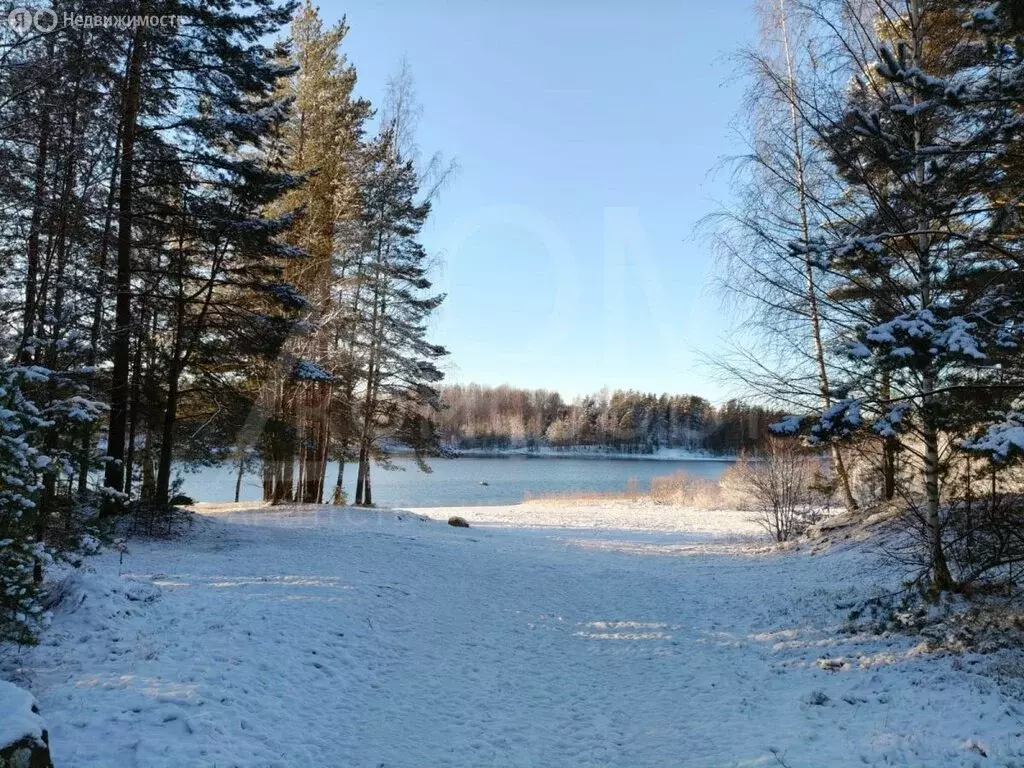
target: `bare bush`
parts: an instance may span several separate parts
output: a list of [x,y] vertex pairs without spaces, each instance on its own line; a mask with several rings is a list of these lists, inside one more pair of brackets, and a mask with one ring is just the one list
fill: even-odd
[[[1024,467],[1006,466],[967,454],[950,451],[943,462],[940,532],[943,550],[956,590],[966,594],[993,589],[1010,591],[1024,582]],[[884,549],[891,560],[913,575],[912,581],[928,585],[932,561],[930,527],[920,485],[899,483],[899,502],[903,512],[899,519],[900,528],[906,535],[888,540]]]
[[970,503],[960,499],[949,506],[945,521],[948,554],[959,585],[966,587],[985,581],[1000,581],[1008,586],[1020,580],[1024,558],[1024,498],[1017,494],[998,494]]
[[968,456],[949,463],[945,489],[948,498],[943,523],[947,554],[959,585],[968,590],[982,582],[999,582],[1008,586],[1021,581],[1024,562],[1024,475],[1019,468],[1002,466]]
[[723,487],[745,498],[745,506],[754,513],[753,521],[762,527],[776,542],[784,542],[801,533],[821,515],[818,503],[822,499],[815,487],[822,486],[821,460],[804,451],[792,441],[775,438],[769,440],[763,454],[754,458],[743,456],[722,478]]

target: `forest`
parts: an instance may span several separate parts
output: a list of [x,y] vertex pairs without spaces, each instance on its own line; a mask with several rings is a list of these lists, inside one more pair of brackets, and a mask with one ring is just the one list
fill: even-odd
[[443,445],[452,450],[469,449],[550,448],[565,449],[592,447],[625,453],[650,454],[664,447],[727,455],[759,451],[770,427],[783,413],[731,399],[718,408],[699,396],[642,393],[637,391],[604,391],[565,402],[558,392],[467,384],[442,386],[441,395],[446,407],[435,418]]
[[[164,524],[176,500],[175,463],[210,458],[260,472],[267,501],[339,502],[345,465],[357,474],[355,502],[372,504],[371,468],[386,443],[398,442],[418,455],[436,454],[440,444],[430,416],[440,407],[438,363],[448,352],[426,338],[426,320],[444,298],[432,288],[429,257],[418,239],[435,195],[454,166],[438,156],[421,156],[415,139],[418,111],[410,70],[401,66],[377,106],[356,95],[357,72],[342,50],[348,25],[325,26],[310,3],[175,3],[173,25],[126,2],[96,3],[81,23],[4,30],[0,108],[0,271],[0,533],[4,590],[2,636],[28,631],[33,615],[24,611],[50,549],[72,547],[93,512],[102,520],[129,514],[147,529]],[[51,7],[58,19],[81,10],[60,1]],[[340,461],[337,477],[326,477],[328,461]]]

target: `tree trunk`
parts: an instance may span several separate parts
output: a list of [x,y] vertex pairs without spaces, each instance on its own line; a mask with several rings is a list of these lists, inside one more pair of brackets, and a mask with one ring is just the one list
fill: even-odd
[[155,497],[155,502],[158,506],[165,507],[169,504],[169,496],[173,451],[173,437],[178,401],[180,371],[179,373],[177,363],[173,363],[168,374],[168,387],[167,398],[163,421],[158,466]]
[[295,460],[294,453],[289,443],[289,449],[282,455],[278,477],[279,485],[275,494],[275,501],[278,503],[290,503],[295,501],[294,487],[295,469]]
[[308,396],[307,385],[300,385],[299,394],[295,395],[298,406],[295,422],[298,433],[298,474],[294,500],[298,503],[305,503],[305,475],[307,455],[307,431],[308,427],[307,418],[307,400]]
[[332,504],[341,506],[343,498],[343,483],[345,460],[345,447],[343,445],[339,455],[338,464],[338,469],[335,487],[332,499]]
[[[893,436],[882,437],[882,457],[881,464],[883,484],[883,497],[885,501],[892,501],[896,494],[896,469],[898,442]],[[891,374],[887,371],[882,371],[880,393],[884,402],[888,402],[891,396]]]
[[[322,454],[321,452],[319,463],[320,470],[317,489],[317,504],[324,504],[324,494],[326,486],[326,479],[329,460],[330,428],[329,413],[324,416],[323,427]],[[326,397],[330,397],[329,390]]]
[[330,398],[330,391],[325,384],[310,384],[308,415],[309,432],[305,456],[305,468],[302,495],[305,503],[322,503],[328,444],[328,417],[327,404]]
[[[929,367],[921,375],[922,433],[924,448],[924,474],[926,497],[926,519],[933,585],[939,591],[951,589],[954,585],[944,552],[940,515],[941,503],[939,473],[938,430],[934,410],[935,372]],[[916,220],[921,310],[930,309],[932,302],[930,239],[928,233],[931,222],[923,211]],[[913,59],[915,65],[922,60],[924,47],[922,20],[923,10],[921,0],[911,0],[909,9]],[[915,180],[917,192],[924,194],[926,190],[925,159],[920,150],[924,143],[921,128],[921,116],[915,112],[914,117]]]
[[[105,476],[105,485],[109,491],[123,492],[124,483],[124,461],[129,385],[131,317],[132,239],[134,179],[134,153],[140,98],[144,34],[147,26],[139,24],[134,30],[124,109],[124,133],[119,190],[117,255],[115,283],[116,287],[115,326],[111,344],[113,363],[111,376],[110,405]],[[101,514],[108,515],[115,513],[121,506],[108,495]]]
[[[35,316],[38,290],[40,239],[43,209],[46,195],[46,172],[50,135],[50,102],[52,98],[51,78],[47,77],[43,89],[40,115],[39,134],[33,183],[34,189],[32,211],[26,248],[26,276],[23,323],[20,347],[18,353],[19,361],[25,363],[30,362],[27,348],[32,335]],[[53,42],[51,37],[47,45],[48,59],[53,59]]]
[[[120,159],[123,124],[119,124],[116,136],[108,191],[104,214],[104,222],[99,251],[96,293],[93,303],[88,350],[86,360],[90,371],[95,366],[102,329],[108,253],[112,226]],[[92,451],[93,423],[83,425],[79,453],[78,482],[78,495],[83,496],[87,493]],[[91,372],[87,375],[91,392],[95,379],[95,374]]]
[[277,414],[278,434],[275,443],[275,471],[274,492],[272,504],[289,503],[294,500],[294,474],[295,444],[294,433],[291,431],[296,423],[295,416],[295,397],[289,380],[283,379],[279,386]]
[[[784,50],[786,61],[792,131],[798,204],[804,250],[804,273],[813,345],[818,377],[819,389],[824,407],[828,409],[831,405],[831,390],[826,366],[817,289],[809,246],[810,242],[810,226],[800,121],[797,111],[796,79],[788,32],[786,0],[780,0],[780,17]],[[852,490],[847,470],[839,446],[831,445],[831,453],[847,509],[852,511],[859,508]]]
[[938,436],[933,417],[925,405],[923,433],[924,451],[924,471],[926,498],[926,522],[929,542],[933,586],[940,591],[952,588],[954,583],[949,570],[944,551],[940,513],[941,500],[939,478]]
[[354,502],[357,507],[363,505],[363,486],[366,469],[366,453],[365,448],[361,445],[359,450],[358,461],[355,496]]
[[883,439],[882,454],[883,496],[885,501],[891,501],[895,498],[896,492],[896,460],[898,443],[894,438],[888,437]]
[[244,474],[245,462],[245,457],[243,453],[239,459],[234,496],[234,501],[237,505],[240,499],[240,493]]
[[144,443],[140,461],[141,475],[141,482],[139,496],[144,502],[151,502],[155,496],[155,477],[153,471],[153,461],[152,459],[154,438],[152,426],[147,419],[147,424]]
[[263,502],[273,502],[275,497],[275,463],[269,441],[267,441],[267,453],[264,457],[262,463],[262,476]]
[[[131,393],[128,414],[128,430],[124,466],[125,467],[123,492],[130,501],[134,476],[133,470],[139,421],[141,417],[140,412],[142,382],[142,344],[140,338],[136,344],[132,368],[130,389]],[[146,328],[149,323],[148,307],[143,310],[140,326]],[[147,424],[150,417],[146,416]],[[146,378],[150,377],[147,371]]]
[[275,455],[274,470],[273,495],[271,501],[272,504],[276,505],[285,501],[284,477],[284,462],[283,455],[280,449]]
[[364,505],[368,507],[373,505],[371,482],[371,467],[368,461],[367,463],[363,481],[364,488],[363,501]]
[[966,457],[965,478],[965,498],[969,525],[973,512],[973,482],[972,461],[969,453]]

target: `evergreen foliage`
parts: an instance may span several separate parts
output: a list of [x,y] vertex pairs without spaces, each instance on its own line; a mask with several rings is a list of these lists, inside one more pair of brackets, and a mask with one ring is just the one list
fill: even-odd
[[[430,293],[429,259],[416,237],[430,210],[413,158],[402,156],[394,119],[381,119],[378,136],[365,136],[372,106],[354,95],[356,75],[341,49],[348,26],[323,27],[315,7],[282,0],[187,0],[155,6],[110,0],[90,9],[90,14],[180,21],[117,26],[60,24],[48,34],[22,33],[5,26],[0,106],[0,266],[9,277],[0,288],[0,360],[3,388],[0,520],[4,562],[4,635],[29,636],[33,587],[42,577],[42,545],[72,546],[83,519],[98,509],[105,516],[133,515],[133,530],[166,531],[177,496],[174,470],[182,462],[235,462],[241,473],[262,462],[269,500],[324,501],[328,458],[362,455],[368,504],[370,461],[386,461],[386,445],[399,440],[425,455],[439,450],[430,415],[440,407],[436,361],[445,351],[426,340],[426,320],[442,299]],[[82,9],[59,0],[51,4],[59,20]]]
[[[740,292],[760,308],[763,329],[820,327],[820,356],[793,354],[783,359],[795,376],[779,375],[770,394],[789,401],[797,415],[776,423],[779,434],[803,433],[809,444],[879,456],[885,500],[903,499],[919,543],[919,562],[932,585],[941,591],[1007,566],[1007,546],[983,568],[962,559],[975,529],[959,515],[975,513],[972,479],[980,470],[967,454],[988,459],[979,467],[991,475],[990,512],[1000,505],[996,476],[1019,455],[1019,404],[1024,385],[1020,335],[1024,320],[1019,174],[1024,124],[1020,119],[1024,89],[1020,10],[1016,2],[959,5],[937,0],[914,0],[899,6],[882,3],[798,6],[782,1],[780,14],[787,67],[773,57],[773,38],[766,37],[766,51],[751,55],[759,75],[775,85],[768,98],[791,116],[795,146],[769,134],[756,156],[764,175],[748,177],[750,199],[799,199],[806,212],[803,231],[787,238],[770,216],[752,211],[726,218],[724,241],[737,253],[752,287]],[[784,301],[795,281],[784,277],[800,258],[814,279],[813,306]],[[814,363],[830,382],[816,405],[797,384]],[[812,185],[793,173],[794,151],[813,168]],[[768,232],[775,236],[775,253],[757,250]],[[897,483],[900,463],[910,470],[910,482]],[[785,32],[789,19],[799,21],[798,37]],[[1017,516],[1003,515],[1004,529]]]
[[31,641],[43,617],[43,612],[37,598],[34,572],[38,563],[45,555],[42,544],[35,536],[43,490],[41,476],[52,460],[38,451],[39,433],[50,426],[34,403],[26,397],[23,388],[26,380],[41,375],[37,371],[0,362],[0,638],[26,642]]

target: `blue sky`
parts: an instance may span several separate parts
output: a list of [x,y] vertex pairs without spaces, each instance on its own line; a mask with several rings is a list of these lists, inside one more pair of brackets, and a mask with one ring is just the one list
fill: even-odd
[[439,198],[423,242],[440,258],[437,285],[449,295],[433,327],[434,340],[449,347],[448,378],[453,381],[552,388],[570,396],[607,387],[695,393],[719,402],[726,394],[701,362],[699,351],[712,351],[726,330],[719,299],[710,287],[711,255],[694,234],[694,224],[728,197],[726,173],[712,173],[719,159],[739,151],[730,127],[736,117],[743,85],[735,79],[730,53],[753,38],[756,27],[748,0],[730,0],[716,4],[663,0],[632,2],[535,1],[348,0],[320,5],[325,21],[347,15],[351,30],[344,47],[359,73],[359,94],[377,100],[404,56],[409,62],[423,111],[417,139],[426,154],[438,150],[458,161],[460,172]]

